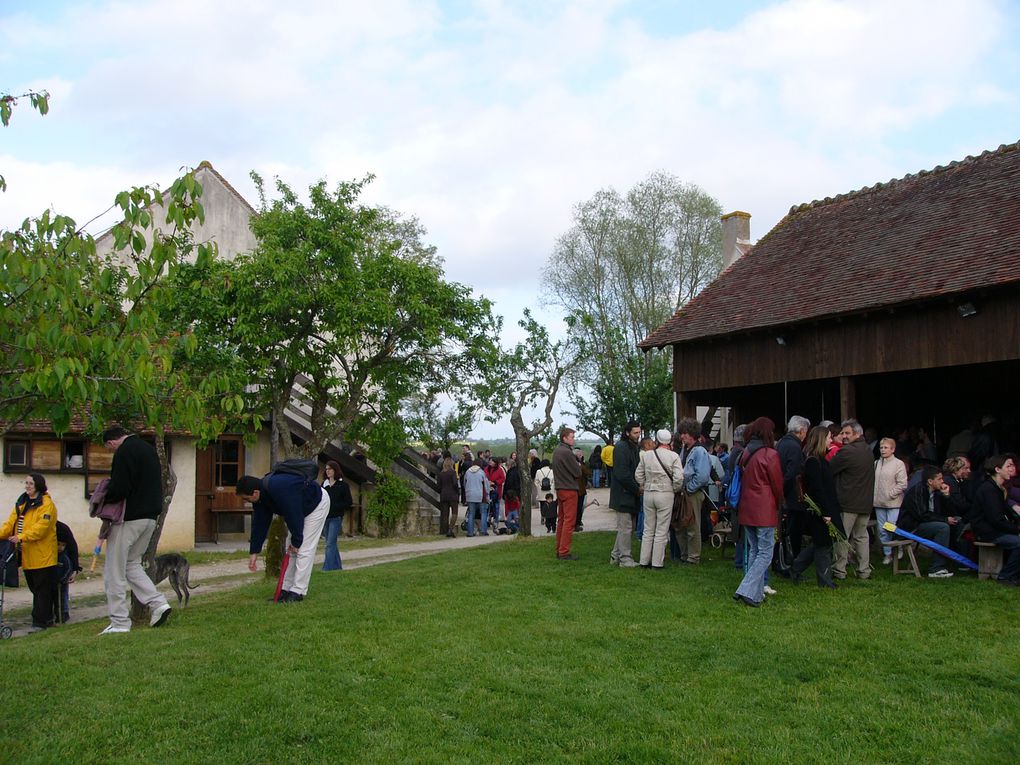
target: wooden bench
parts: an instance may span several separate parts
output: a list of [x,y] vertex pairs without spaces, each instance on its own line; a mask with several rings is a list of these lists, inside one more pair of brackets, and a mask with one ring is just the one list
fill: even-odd
[[243,516],[252,514],[253,508],[249,505],[242,508],[210,508],[210,513],[212,513],[214,519],[213,534],[213,543],[217,545],[220,533],[220,520],[224,514],[237,514]]
[[[915,554],[915,549],[916,543],[908,539],[899,539],[887,543],[887,546],[893,549],[893,574],[908,574],[913,573],[917,578],[921,578],[921,576]],[[897,554],[900,547],[905,550],[909,565],[904,565],[903,570],[900,570],[900,556]]]
[[985,542],[975,541],[974,544],[978,549],[979,553],[978,572],[978,578],[982,579],[997,578],[1003,564],[1003,549],[992,542]]

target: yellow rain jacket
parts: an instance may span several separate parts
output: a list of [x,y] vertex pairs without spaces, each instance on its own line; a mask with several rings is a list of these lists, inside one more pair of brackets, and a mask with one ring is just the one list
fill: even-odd
[[44,568],[57,565],[56,508],[48,494],[42,494],[32,500],[24,493],[18,500],[15,507],[7,521],[0,530],[0,539],[5,539],[16,533],[21,540],[22,562],[21,567],[28,570]]

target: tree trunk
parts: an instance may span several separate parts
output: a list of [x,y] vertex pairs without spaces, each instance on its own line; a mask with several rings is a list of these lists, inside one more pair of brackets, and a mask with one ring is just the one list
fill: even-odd
[[516,444],[516,449],[518,457],[517,464],[521,482],[520,500],[521,504],[520,523],[519,533],[525,536],[532,536],[532,502],[533,482],[531,478],[530,465],[526,460],[529,449],[529,443],[530,437],[527,432],[516,430],[515,434]]

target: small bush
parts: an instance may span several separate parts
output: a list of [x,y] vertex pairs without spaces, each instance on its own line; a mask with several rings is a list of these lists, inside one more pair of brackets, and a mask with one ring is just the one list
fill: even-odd
[[414,491],[405,481],[391,473],[380,471],[378,475],[378,480],[365,509],[366,517],[378,525],[381,537],[391,535],[399,522],[408,512],[409,504],[416,496]]

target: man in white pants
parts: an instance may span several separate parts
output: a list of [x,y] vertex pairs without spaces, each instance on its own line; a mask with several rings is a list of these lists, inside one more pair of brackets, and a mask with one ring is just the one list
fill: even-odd
[[282,588],[278,602],[297,602],[303,600],[308,590],[317,545],[330,508],[329,496],[315,480],[294,473],[273,472],[261,479],[253,476],[242,476],[236,487],[236,494],[253,505],[249,568],[253,572],[257,570],[257,559],[266,538],[273,515],[281,515],[288,529],[287,548],[291,561],[285,573]]
[[164,625],[172,612],[166,597],[159,592],[141,565],[141,559],[147,548],[163,505],[163,496],[160,464],[155,448],[120,426],[110,426],[102,435],[105,446],[114,452],[106,499],[107,503],[125,502],[124,522],[112,525],[108,538],[104,576],[110,624],[101,634],[126,633],[131,629],[128,592],[129,588],[140,602],[151,609],[150,626],[157,627]]

